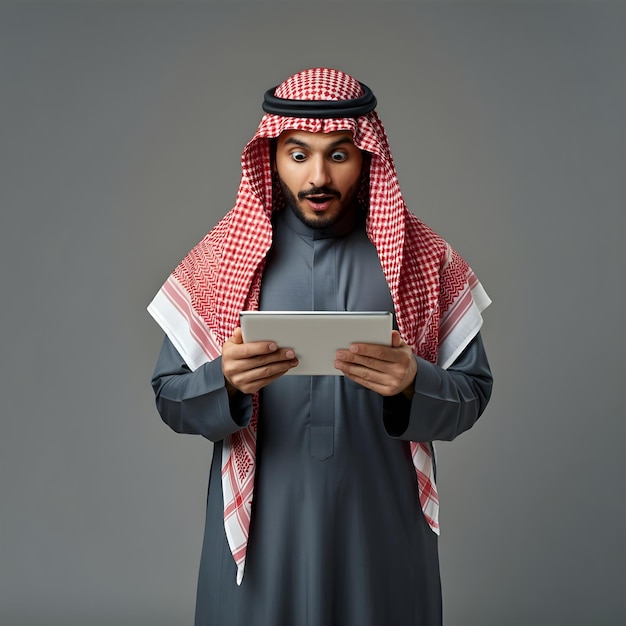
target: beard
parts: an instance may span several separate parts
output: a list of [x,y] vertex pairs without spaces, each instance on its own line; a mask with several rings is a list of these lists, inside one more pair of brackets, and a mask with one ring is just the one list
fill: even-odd
[[[329,187],[316,187],[304,192],[299,192],[297,197],[280,177],[278,177],[279,182],[286,202],[292,209],[301,222],[310,228],[318,230],[326,229],[332,226],[340,220],[346,213],[355,211],[357,207],[357,197],[360,185],[360,180],[355,183],[343,196],[339,191]],[[307,215],[301,207],[300,202],[310,195],[321,195],[332,196],[341,202],[339,210],[330,215],[321,215],[313,217]]]

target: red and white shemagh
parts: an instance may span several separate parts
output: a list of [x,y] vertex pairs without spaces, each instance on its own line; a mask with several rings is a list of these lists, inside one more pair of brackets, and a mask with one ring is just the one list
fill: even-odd
[[[458,253],[407,209],[402,197],[386,134],[377,114],[373,111],[357,118],[323,119],[297,118],[265,114],[255,134],[245,147],[242,156],[242,176],[234,208],[187,255],[165,283],[148,308],[192,370],[220,356],[223,344],[239,324],[239,312],[258,308],[261,278],[267,253],[272,243],[271,214],[277,204],[270,163],[270,138],[276,138],[285,130],[316,132],[351,131],[356,147],[371,153],[367,233],[376,249],[393,299],[398,327],[404,341],[420,356],[445,368],[452,363],[478,332],[482,324],[481,311],[491,303],[475,275]],[[258,394],[253,397],[253,415],[248,426],[236,432],[223,442],[222,473],[225,531],[238,570],[237,583],[242,583],[254,487],[258,409]],[[275,90],[276,97],[300,100],[344,100],[357,98],[363,93],[359,82],[338,70],[317,68],[304,71],[291,77]],[[432,530],[438,534],[438,496],[434,480],[433,452],[430,444],[410,442],[415,467],[421,508]]]

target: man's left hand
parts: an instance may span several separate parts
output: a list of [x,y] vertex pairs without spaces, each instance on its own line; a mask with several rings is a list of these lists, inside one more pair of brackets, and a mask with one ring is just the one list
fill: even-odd
[[408,398],[412,397],[415,378],[417,373],[417,363],[410,347],[402,340],[399,331],[393,330],[391,346],[373,344],[357,343],[352,344],[349,349],[342,349],[337,351],[334,366],[343,372],[345,376],[365,387],[379,393],[384,396],[389,396],[404,393]]

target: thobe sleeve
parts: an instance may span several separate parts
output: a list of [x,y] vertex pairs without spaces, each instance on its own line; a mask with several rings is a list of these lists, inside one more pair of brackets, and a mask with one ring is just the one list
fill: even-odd
[[239,393],[229,398],[221,366],[221,357],[205,364],[192,372],[166,336],[161,350],[151,382],[154,390],[157,408],[164,422],[176,432],[201,435],[212,441],[218,441],[248,425],[252,412],[251,396]]
[[385,427],[389,435],[397,438],[418,442],[431,442],[437,440],[451,440],[472,427],[485,408],[491,395],[492,383],[492,375],[482,341],[479,333],[448,369],[444,369],[421,358],[416,356],[418,369],[414,387],[414,394],[411,401],[402,394],[383,399],[383,418]]

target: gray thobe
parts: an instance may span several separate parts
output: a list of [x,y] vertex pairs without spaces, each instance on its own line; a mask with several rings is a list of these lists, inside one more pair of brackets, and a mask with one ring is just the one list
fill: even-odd
[[[473,425],[490,398],[491,374],[479,335],[447,371],[416,356],[418,369],[412,401],[401,395],[387,399],[341,376],[287,376],[274,382],[261,391],[254,498],[244,579],[240,587],[236,586],[236,568],[225,537],[220,466],[222,439],[250,422],[251,398],[241,393],[228,399],[219,358],[191,372],[166,338],[152,379],[162,419],[178,432],[201,434],[215,443],[209,481],[206,523],[197,594],[196,626],[221,625],[259,626],[392,625],[432,625],[441,624],[441,596],[436,534],[427,525],[420,507],[415,470],[408,441],[450,440]],[[269,310],[393,310],[393,303],[374,247],[366,236],[363,218],[348,215],[326,231],[308,229],[289,208],[274,214],[274,239],[263,276],[260,307]]]

